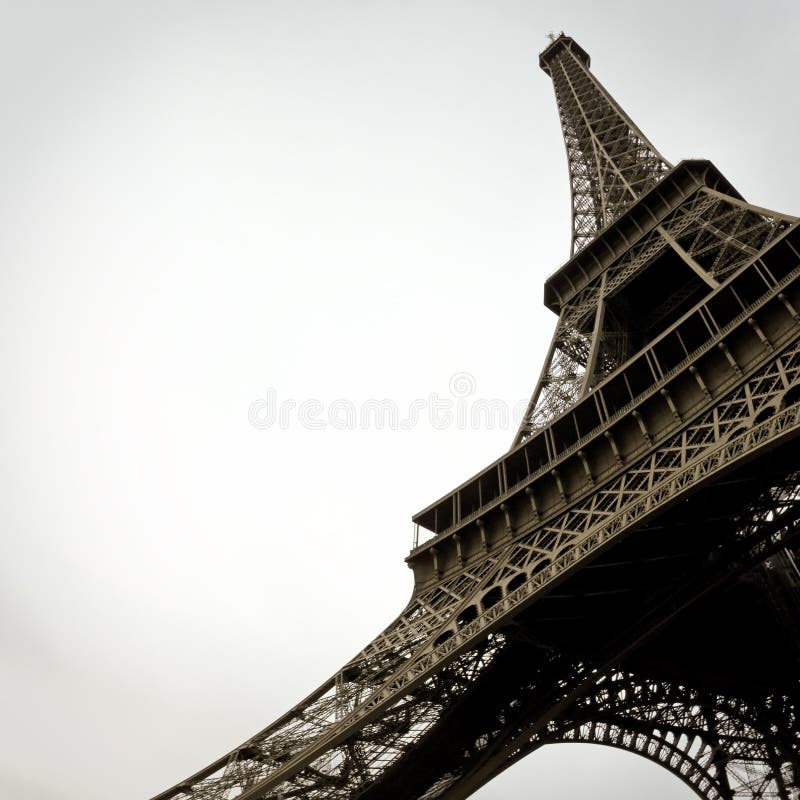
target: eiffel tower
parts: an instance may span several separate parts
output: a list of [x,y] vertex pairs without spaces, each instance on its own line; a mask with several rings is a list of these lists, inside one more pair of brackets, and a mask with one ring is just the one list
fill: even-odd
[[571,258],[545,281],[544,301],[559,319],[543,368],[512,448],[478,474],[413,517],[425,534],[406,559],[414,574],[414,595],[397,619],[327,681],[283,717],[154,800],[319,800],[461,800],[532,751],[548,743],[585,742],[621,748],[661,764],[705,799],[800,798],[800,460],[794,439],[800,431],[800,226],[797,218],[748,204],[709,160],[666,161],[592,74],[588,53],[562,33],[540,54],[540,65],[553,81],[567,152],[572,198]]

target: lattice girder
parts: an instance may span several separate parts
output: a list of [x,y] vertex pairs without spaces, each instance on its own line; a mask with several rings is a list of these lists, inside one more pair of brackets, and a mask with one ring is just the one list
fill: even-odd
[[[581,661],[555,665],[550,676],[532,677],[519,688],[512,704],[497,709],[497,717],[503,721],[480,754],[461,762],[462,771],[445,791],[426,794],[427,799],[459,800],[540,745],[562,741],[590,741],[629,749],[652,758],[675,772],[704,797],[784,797],[784,790],[797,792],[795,777],[800,759],[800,689],[796,658],[771,688],[749,687],[749,666],[730,663],[725,670],[738,681],[739,689],[726,692],[707,687],[708,679],[690,649],[686,656],[683,676],[697,674],[703,685],[692,686],[659,676],[648,680],[636,679],[626,670],[605,670],[600,663]],[[797,473],[789,473],[751,505],[752,514],[741,513],[739,534],[731,536],[730,562],[748,582],[756,563],[769,563],[783,547],[800,538],[800,496]],[[711,571],[693,581],[678,582],[680,588],[662,587],[663,605],[638,624],[639,631],[652,638],[651,624],[662,627],[670,612],[677,615],[670,624],[675,631],[661,647],[668,650],[689,637],[708,628],[708,610],[694,608],[704,595],[720,591]],[[785,637],[798,636],[800,617],[796,613]],[[603,631],[600,613],[586,625]],[[725,656],[737,658],[736,646],[731,646]],[[726,556],[713,560],[727,569]],[[693,512],[702,511],[703,501],[694,504]],[[636,600],[629,614],[636,615],[639,604]],[[727,630],[719,634],[721,642],[730,635]],[[559,704],[560,691],[568,702]],[[602,658],[602,646],[594,652]],[[726,792],[730,783],[737,791]],[[450,774],[459,772],[450,764]],[[675,606],[686,603],[682,612]],[[722,579],[731,581],[732,572]]]
[[[700,187],[670,212],[652,229],[563,306],[539,379],[515,439],[515,445],[545,427],[580,400],[653,337],[651,331],[656,330],[698,292],[713,290],[726,278],[757,258],[795,219],[761,209],[707,187]],[[660,305],[653,305],[645,314],[621,301],[616,316],[608,312],[622,291],[646,270],[671,253],[678,253],[681,260],[692,266],[683,285],[676,285]]]
[[618,217],[642,194],[657,183],[670,166],[622,110],[590,71],[588,56],[568,37],[561,35],[540,56],[541,67],[552,77],[566,146],[572,196],[572,253],[579,251],[606,225]]
[[699,796],[711,800],[732,800],[739,797],[784,800],[799,791],[794,776],[798,763],[798,754],[775,741],[774,728],[782,732],[796,728],[796,706],[789,710],[783,697],[765,697],[757,704],[750,698],[739,698],[703,692],[662,681],[643,681],[630,674],[619,673],[608,676],[604,683],[614,685],[614,691],[587,696],[571,713],[550,726],[545,733],[532,739],[530,750],[547,743],[580,742],[607,745],[634,752],[663,766],[689,785]]

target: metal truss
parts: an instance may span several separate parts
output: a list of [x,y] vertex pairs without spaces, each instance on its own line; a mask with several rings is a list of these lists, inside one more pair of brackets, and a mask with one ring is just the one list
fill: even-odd
[[637,318],[636,309],[625,307],[612,311],[608,306],[619,290],[670,250],[691,266],[691,275],[700,275],[706,287],[715,288],[728,276],[754,258],[794,221],[792,217],[758,208],[708,187],[702,187],[624,254],[615,265],[596,278],[563,307],[538,381],[514,442],[519,443],[563,413],[639,350],[649,333],[695,290],[690,282],[675,286],[661,306],[645,318]]
[[[554,419],[636,351],[637,333],[641,335],[644,321],[635,319],[635,309],[624,309],[624,320],[606,313],[606,301],[622,285],[659,258],[665,249],[673,248],[711,288],[769,243],[793,218],[751,206],[711,188],[705,187],[678,207],[653,230],[627,252],[614,269],[600,276],[563,307],[537,384],[515,440],[515,444]],[[588,55],[570,38],[560,35],[542,55],[540,63],[553,80],[567,152],[573,207],[572,254],[582,249],[660,181],[671,168],[590,71]],[[660,313],[664,317],[683,299],[680,286],[675,286]],[[657,318],[646,321],[651,328]]]
[[571,714],[552,724],[540,738],[541,743],[580,742],[606,745],[634,752],[661,765],[681,779],[701,797],[711,800],[732,800],[736,798],[772,798],[784,800],[797,796],[797,752],[773,733],[797,730],[797,708],[781,697],[766,697],[763,704],[756,705],[746,699],[695,690],[663,681],[642,681],[632,674],[616,673],[598,683],[597,691],[577,704]]
[[567,152],[572,200],[572,254],[581,249],[606,225],[621,215],[635,199],[653,186],[671,166],[658,152],[589,70],[589,57],[572,39],[561,34],[540,56],[540,65],[552,77]]
[[[626,628],[624,616],[609,643],[594,650],[592,660],[571,661],[561,653],[549,652],[550,665],[541,667],[532,656],[523,682],[515,684],[513,696],[499,698],[472,749],[451,762],[447,775],[422,796],[427,800],[459,800],[535,749],[551,743],[595,743],[626,749],[659,763],[689,785],[702,798],[778,798],[794,800],[800,791],[800,679],[795,666],[790,668],[788,683],[770,690],[747,685],[734,691],[666,679],[656,666],[648,676],[619,667],[645,639],[657,638],[664,626],[690,627],[693,621],[685,612],[697,611],[698,600],[736,578],[771,571],[789,547],[796,547],[800,536],[800,476],[793,471],[763,490],[755,501],[740,512],[715,567],[686,574],[642,606],[641,616]],[[800,615],[795,614],[785,635],[797,638]],[[480,705],[479,695],[470,701]]]
[[617,672],[599,678],[593,693],[586,696],[561,718],[553,721],[515,754],[520,758],[545,744],[564,743],[586,743],[610,746],[638,754],[662,766],[686,783],[698,796],[712,800],[733,800],[737,798],[771,798],[789,800],[797,796],[797,752],[773,734],[776,729],[783,732],[797,729],[797,708],[782,697],[766,697],[757,706],[751,700],[698,690],[661,680],[644,680],[631,673]]
[[[800,571],[800,465],[790,450],[800,431],[800,230],[797,219],[746,204],[707,161],[668,165],[589,72],[587,54],[563,34],[542,54],[542,64],[554,81],[569,160],[573,206],[573,257],[545,288],[559,321],[536,389],[511,452],[421,514],[434,537],[413,550],[408,559],[416,577],[413,596],[398,618],[318,689],[280,719],[154,800],[461,800],[531,751],[549,743],[590,742],[630,750],[661,764],[707,800],[771,798],[797,800],[800,771]],[[745,670],[709,677],[689,654],[681,661],[685,638],[704,641],[707,616],[719,626],[715,647],[727,648],[736,634],[720,622],[729,607],[745,615],[755,597],[763,623],[787,632],[774,663],[746,662],[764,678],[760,683]],[[669,279],[668,291],[631,290],[649,280]]]
[[[751,698],[687,687],[670,681],[643,678],[626,671],[611,671],[596,679],[592,690],[560,716],[538,729],[522,734],[508,760],[492,770],[491,776],[546,744],[592,744],[608,746],[634,753],[659,764],[684,782],[700,797],[709,800],[734,800],[738,798],[763,798],[767,800],[795,800],[799,793],[797,740],[785,734],[798,729],[798,706],[796,700],[778,695],[765,695],[756,702]],[[456,800],[468,796],[474,787],[460,775],[451,773],[422,796],[425,800]]]

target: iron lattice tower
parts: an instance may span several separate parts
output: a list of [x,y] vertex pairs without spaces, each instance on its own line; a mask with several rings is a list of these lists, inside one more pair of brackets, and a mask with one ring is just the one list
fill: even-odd
[[800,775],[800,462],[794,439],[800,431],[800,229],[797,218],[749,205],[709,161],[684,161],[672,167],[653,147],[590,72],[587,53],[562,33],[541,53],[541,66],[553,79],[566,144],[572,191],[573,250],[570,260],[545,282],[545,304],[559,316],[555,334],[529,408],[511,451],[413,518],[432,535],[406,558],[416,577],[412,598],[398,618],[328,681],[282,718],[155,800],[254,800],[258,798],[424,800],[465,798],[508,766],[547,742],[592,742],[627,749],[665,766],[705,799],[798,798]]

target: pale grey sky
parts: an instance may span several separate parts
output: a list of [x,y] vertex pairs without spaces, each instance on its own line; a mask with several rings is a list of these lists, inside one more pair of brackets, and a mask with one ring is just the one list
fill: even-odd
[[[0,187],[1,423],[0,681],[0,796],[27,800],[144,798],[164,789],[266,725],[329,676],[397,614],[410,594],[411,515],[500,454],[512,441],[512,426],[436,425],[422,410],[416,424],[393,430],[333,424],[330,406],[361,408],[368,399],[390,399],[404,416],[414,400],[450,396],[452,375],[469,373],[475,399],[497,399],[511,407],[530,395],[554,322],[541,306],[542,280],[569,256],[569,205],[566,163],[551,85],[536,63],[548,31],[564,29],[591,54],[594,71],[667,158],[709,157],[753,203],[800,213],[796,77],[800,15],[794,2],[475,2],[102,2],[3,2],[0,54]],[[476,795],[481,800],[690,797],[678,780],[638,758],[601,749],[562,746],[534,755]],[[271,393],[287,411],[285,426],[253,427],[247,410]],[[311,430],[285,402],[320,401],[325,430]]]

